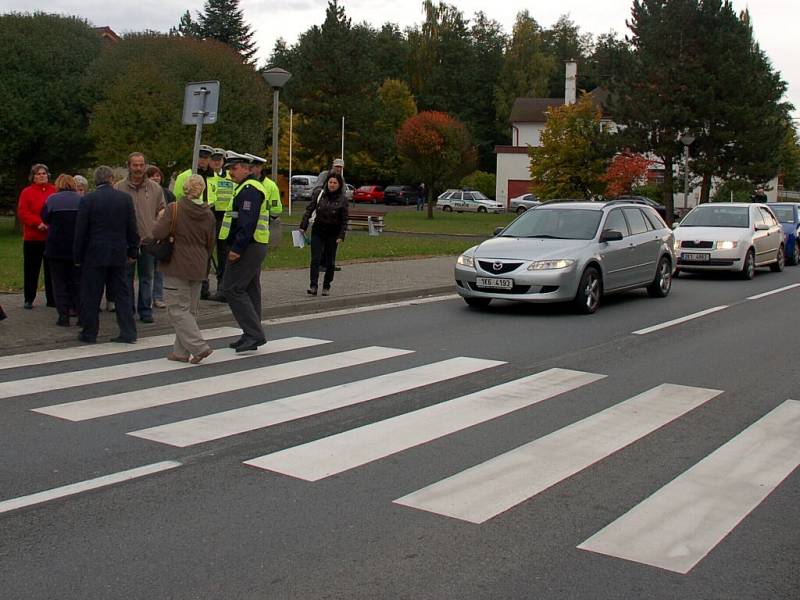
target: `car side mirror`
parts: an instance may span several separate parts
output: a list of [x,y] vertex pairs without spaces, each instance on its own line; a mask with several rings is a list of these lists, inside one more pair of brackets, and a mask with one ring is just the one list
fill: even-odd
[[680,223],[678,222],[673,222],[671,227],[673,230],[677,229],[680,225]]
[[600,242],[620,241],[624,238],[621,232],[614,230],[608,229],[603,231],[600,238]]
[[499,233],[505,228],[503,227],[497,227],[494,229],[493,236],[493,237],[499,235]]
[[765,223],[756,223],[755,226],[755,230],[758,231],[766,231],[770,229],[769,225]]

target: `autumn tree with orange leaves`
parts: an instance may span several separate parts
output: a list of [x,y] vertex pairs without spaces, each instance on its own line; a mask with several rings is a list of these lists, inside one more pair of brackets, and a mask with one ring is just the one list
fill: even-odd
[[433,199],[447,187],[456,185],[461,178],[473,170],[476,160],[476,152],[467,129],[459,120],[443,112],[425,111],[409,118],[400,127],[396,136],[397,150],[404,167],[417,184],[425,182],[428,192],[428,218],[433,218]]
[[631,193],[632,186],[643,181],[648,169],[653,162],[642,155],[629,152],[624,152],[615,156],[605,173],[600,179],[607,184],[605,196],[612,198]]

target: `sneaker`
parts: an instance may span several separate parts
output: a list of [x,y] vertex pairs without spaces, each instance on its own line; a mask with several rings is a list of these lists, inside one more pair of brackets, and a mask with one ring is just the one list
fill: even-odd
[[154,300],[153,305],[157,308],[162,309],[166,308],[166,303],[162,300]]

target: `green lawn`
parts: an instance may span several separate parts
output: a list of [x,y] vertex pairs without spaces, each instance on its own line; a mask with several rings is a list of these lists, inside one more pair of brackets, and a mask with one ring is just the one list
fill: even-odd
[[[415,257],[457,255],[474,244],[473,240],[419,235],[391,235],[370,236],[363,232],[349,232],[337,255],[337,262],[383,260]],[[21,233],[13,233],[13,217],[0,217],[0,292],[20,291],[22,284],[22,248]],[[309,248],[298,249],[291,246],[291,237],[289,231],[284,231],[282,246],[276,251],[270,252],[264,268],[304,268],[308,266],[310,254]],[[442,223],[451,217],[478,216],[476,215],[445,215],[445,218],[434,219],[434,223]],[[491,232],[493,225],[487,230]],[[486,224],[481,229],[486,230]],[[485,219],[487,215],[480,215]]]

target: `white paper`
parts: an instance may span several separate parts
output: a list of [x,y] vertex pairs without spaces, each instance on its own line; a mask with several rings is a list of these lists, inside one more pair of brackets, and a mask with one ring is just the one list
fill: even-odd
[[297,248],[305,248],[305,243],[304,234],[298,230],[292,230],[292,236],[293,246]]

